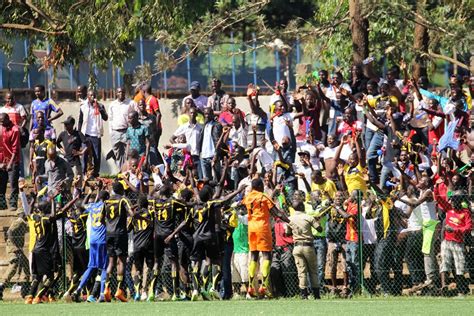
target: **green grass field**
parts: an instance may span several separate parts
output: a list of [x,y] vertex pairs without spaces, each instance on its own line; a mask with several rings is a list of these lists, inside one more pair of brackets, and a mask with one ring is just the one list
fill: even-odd
[[357,298],[349,300],[331,299],[324,299],[320,301],[308,300],[288,299],[257,301],[249,301],[171,302],[142,303],[76,304],[55,303],[40,305],[25,305],[19,302],[0,302],[0,315],[72,315],[76,316],[83,315],[156,315],[186,315],[190,316],[207,315],[308,315],[406,315],[468,315],[472,312],[474,305],[474,297],[456,298],[405,298]]

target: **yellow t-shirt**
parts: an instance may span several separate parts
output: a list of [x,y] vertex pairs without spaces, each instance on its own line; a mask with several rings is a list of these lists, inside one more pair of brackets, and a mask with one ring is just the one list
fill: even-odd
[[[388,97],[376,97],[374,98],[368,99],[367,101],[370,107],[375,108],[376,105],[379,99],[385,99]],[[398,105],[398,99],[394,96],[390,96],[390,98],[391,102],[395,105]]]
[[[188,114],[181,114],[178,118],[178,126],[184,125],[184,124],[188,123],[190,119]],[[197,123],[204,125],[204,116],[200,113],[198,113],[196,119]]]
[[367,190],[367,180],[366,182],[367,169],[358,164],[356,167],[352,168],[347,165],[344,168],[344,176],[346,184],[349,194],[351,194],[355,190],[361,190],[365,194]]
[[[334,200],[337,190],[335,183],[332,180],[326,179],[326,182],[323,184],[317,184],[313,182],[311,184],[311,191],[315,191],[318,190],[322,192],[320,193],[326,192],[332,200],[333,198]],[[322,201],[328,200],[327,199],[326,194],[322,196]]]

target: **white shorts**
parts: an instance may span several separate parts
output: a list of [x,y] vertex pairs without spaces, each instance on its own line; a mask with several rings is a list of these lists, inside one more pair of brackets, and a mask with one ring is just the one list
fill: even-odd
[[232,282],[235,283],[244,283],[248,282],[249,278],[248,277],[248,273],[249,261],[250,257],[249,253],[234,253],[232,259]]
[[456,271],[456,275],[464,275],[465,271],[465,249],[464,244],[458,243],[453,241],[449,241],[443,240],[441,244],[441,272],[450,272],[452,269],[453,260],[454,262],[454,266]]

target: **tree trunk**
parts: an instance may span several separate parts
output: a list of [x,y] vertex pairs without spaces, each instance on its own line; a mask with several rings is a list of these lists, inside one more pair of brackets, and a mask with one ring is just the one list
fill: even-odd
[[369,23],[367,18],[364,18],[365,0],[349,0],[349,5],[350,25],[352,37],[352,58],[354,65],[361,65],[363,60],[367,58],[369,54],[369,37],[368,39],[369,31]]
[[[421,58],[421,53],[426,53],[428,50],[429,41],[429,37],[428,32],[426,27],[420,23],[419,19],[417,16],[414,31],[414,45],[413,45],[415,53],[415,63],[413,69],[413,76],[416,78],[427,75],[426,61],[422,56]],[[416,10],[420,17],[421,16],[426,5],[426,0],[421,0],[417,2]]]

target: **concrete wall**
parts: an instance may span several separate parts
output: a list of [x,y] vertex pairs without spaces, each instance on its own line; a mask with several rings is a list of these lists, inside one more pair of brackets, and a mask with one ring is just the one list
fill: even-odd
[[[167,144],[169,139],[177,128],[177,117],[179,114],[179,109],[182,99],[160,99],[159,102],[162,115],[163,131],[158,150],[163,151],[163,145]],[[112,145],[110,142],[108,122],[105,122],[104,129],[104,135],[102,139],[102,152],[101,173],[112,175],[117,174],[118,170],[112,160],[106,161],[104,157],[109,151]],[[57,120],[52,122],[58,136],[64,129],[62,122],[70,115],[76,119],[76,123],[77,125],[79,114],[79,107],[80,103],[76,102],[58,102],[65,114]],[[250,108],[246,97],[237,97],[236,99],[237,107],[246,113],[250,111]],[[268,109],[270,98],[268,95],[259,97],[261,105],[264,110]],[[109,106],[112,101],[102,102],[108,111]]]

